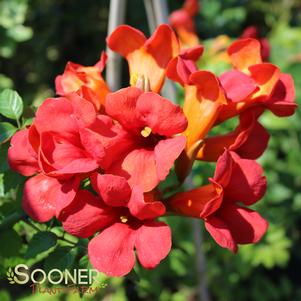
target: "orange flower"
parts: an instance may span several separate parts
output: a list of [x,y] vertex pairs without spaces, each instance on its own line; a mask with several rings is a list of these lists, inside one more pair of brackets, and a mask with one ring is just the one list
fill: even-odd
[[199,10],[199,4],[197,0],[186,0],[183,7],[173,12],[169,17],[169,21],[171,25],[175,30],[179,38],[180,43],[182,48],[193,47],[199,44],[199,39],[197,35],[194,20],[194,18],[197,14]]
[[179,44],[176,35],[168,25],[162,23],[148,40],[142,32],[127,25],[120,25],[107,39],[107,44],[111,49],[127,59],[129,65],[130,81],[131,86],[136,86],[138,80],[145,80],[147,87],[149,83],[151,91],[158,93],[163,85],[165,76],[166,68],[170,60],[179,54]]
[[84,98],[88,100],[93,104],[98,112],[104,104],[106,95],[109,93],[109,89],[101,74],[105,66],[106,61],[107,57],[104,51],[101,56],[100,61],[93,66],[83,66],[72,62],[68,62],[65,69],[63,74],[57,76],[55,80],[56,90],[56,94],[63,96],[70,93],[75,92]]
[[188,121],[188,126],[184,134],[187,140],[185,151],[178,160],[176,166],[176,171],[178,176],[181,181],[185,179],[191,168],[194,160],[202,141],[210,130],[216,121],[222,108],[227,102],[223,89],[222,89],[216,76],[212,73],[208,71],[196,71],[189,76],[189,85],[185,84],[185,99],[183,109],[185,115]]
[[[292,114],[296,106],[294,102],[294,88],[293,81],[288,78],[286,74],[281,74],[279,68],[270,63],[262,63],[261,50],[259,41],[255,39],[241,39],[234,42],[228,49],[228,54],[235,70],[229,71],[220,76],[220,80],[229,101],[228,105],[223,108],[218,119],[217,124],[239,114],[250,107],[257,106],[267,107],[277,115],[282,114]],[[241,84],[237,85],[238,81]]]

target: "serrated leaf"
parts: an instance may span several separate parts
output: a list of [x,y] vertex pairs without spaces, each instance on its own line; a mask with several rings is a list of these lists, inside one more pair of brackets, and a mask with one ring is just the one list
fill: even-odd
[[16,120],[19,119],[23,112],[23,103],[21,98],[17,92],[13,90],[9,89],[5,89],[0,95],[0,114],[8,118]]
[[17,130],[17,128],[11,124],[7,122],[0,122],[0,143],[2,143],[8,140]]
[[55,234],[51,232],[47,231],[42,231],[37,233],[32,237],[32,238],[29,243],[27,251],[25,255],[25,258],[31,258],[36,256],[55,247],[57,242],[57,238]]

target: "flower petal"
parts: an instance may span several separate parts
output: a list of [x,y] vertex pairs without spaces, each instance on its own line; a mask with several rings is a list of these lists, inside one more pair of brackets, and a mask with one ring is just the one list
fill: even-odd
[[84,190],[79,190],[72,204],[67,207],[61,214],[60,219],[62,222],[64,230],[73,235],[84,238],[88,237],[92,235],[101,229],[113,223],[116,218],[116,212],[111,208],[102,203],[100,199],[94,196],[91,192]]
[[[41,142],[40,157],[39,159],[41,167],[46,174],[57,176],[56,175],[83,173],[90,172],[98,168],[97,162],[92,158],[87,156],[86,152],[84,150],[70,142],[70,140],[62,140],[58,137],[49,133],[42,133],[41,138]],[[75,143],[77,141],[71,141]]]
[[127,224],[115,223],[115,224],[104,230],[90,241],[88,247],[88,256],[93,267],[99,271],[104,273],[109,276],[123,276],[129,273],[135,265],[135,261],[134,246],[136,238],[136,231]]
[[157,28],[151,37],[145,42],[145,47],[147,51],[155,60],[158,65],[162,68],[166,68],[170,60],[174,57],[178,55],[179,51],[179,44],[175,34],[169,25],[165,24],[160,24]]
[[275,115],[280,117],[293,115],[298,105],[295,102],[295,91],[293,78],[288,74],[281,74],[279,80],[276,84],[272,93],[269,99],[264,102],[264,103]]
[[185,116],[181,108],[173,103],[157,94],[152,92],[143,93],[143,94],[139,96],[136,107],[137,113],[139,117],[143,122],[144,126],[150,127],[153,133],[168,137],[182,132],[186,129],[187,125],[187,121]]
[[15,133],[11,140],[9,149],[8,150],[8,161],[10,168],[19,173],[25,176],[30,176],[34,174],[39,171],[39,168],[37,159],[37,155],[31,145],[28,138],[29,130],[25,129],[19,131]]
[[121,176],[127,179],[128,182],[131,187],[136,186],[141,186],[144,192],[150,191],[157,186],[160,181],[157,174],[157,170],[154,151],[150,150],[142,149],[135,149],[129,153],[119,160],[113,163],[112,166],[105,172],[112,174]]
[[219,77],[222,85],[225,90],[227,96],[230,100],[234,102],[238,102],[242,101],[255,91],[257,88],[255,81],[250,77],[245,74],[244,73],[237,70],[231,70],[233,71],[228,71],[224,73]]
[[267,221],[257,212],[246,208],[243,208],[233,204],[230,204],[222,207],[218,214],[220,218],[224,221],[231,233],[233,237],[237,244],[244,244],[255,243],[259,241],[265,233],[267,231],[268,225]]
[[248,67],[253,66],[251,65],[259,64],[262,62],[261,57],[260,47],[260,43],[255,39],[247,38],[249,39],[240,39],[232,43],[228,49],[228,53],[231,59],[231,61],[234,67],[239,70],[248,73]]
[[213,215],[213,216],[208,217],[205,222],[205,226],[207,231],[209,232],[212,237],[216,242],[218,244],[222,247],[230,250],[235,253],[236,253],[238,249],[237,244],[233,237],[232,236],[231,232],[228,228],[227,224],[221,219]]
[[155,157],[157,173],[158,177],[161,181],[165,179],[169,173],[176,159],[178,158],[185,147],[186,139],[184,136],[176,136],[176,137],[163,140],[160,141],[155,147],[154,154],[155,152]]
[[102,199],[107,205],[112,206],[126,206],[130,198],[131,194],[131,190],[125,178],[118,176],[107,174],[102,175],[97,173],[95,173],[90,176],[92,186],[95,191],[100,195]]
[[266,191],[267,184],[266,179],[263,175],[263,170],[260,165],[253,160],[245,159],[241,159],[238,155],[233,152],[229,153],[234,164],[232,170],[230,180],[225,189],[225,199],[230,202],[242,202],[247,205],[255,203],[262,198]]
[[[72,136],[76,133],[78,126],[75,118],[70,117],[73,115],[73,107],[71,103],[68,99],[60,97],[62,98],[54,98],[46,99],[39,108],[36,113],[36,117],[34,123],[36,128],[39,133],[46,132],[56,132],[66,137]],[[51,120],[51,122],[48,121]]]
[[263,109],[260,107],[254,107],[240,114],[240,123],[236,129],[228,134],[209,137],[204,139],[204,144],[198,153],[197,158],[199,160],[210,161],[212,162],[217,161],[218,157],[221,156],[225,148],[235,152],[241,157],[247,159],[256,159],[261,156],[267,147],[269,139],[269,135],[265,128],[259,123],[257,119]]
[[146,202],[144,198],[143,191],[139,186],[135,186],[134,188],[133,186],[131,197],[128,206],[129,209],[131,214],[141,220],[150,219],[151,219],[164,215],[166,210],[164,205],[161,201],[156,201]]
[[257,92],[252,95],[252,99],[256,98],[257,97],[266,97],[270,96],[278,81],[280,77],[280,71],[278,67],[272,64],[268,63],[260,63],[262,64],[253,65],[249,67],[249,70],[252,77],[256,83],[258,85],[259,89]]
[[136,130],[142,126],[139,121],[136,115],[136,108],[138,97],[144,92],[139,89],[132,87],[128,87],[130,88],[125,88],[113,93],[109,93],[106,98],[106,103],[105,105],[106,113],[114,119],[118,121],[124,128],[131,130]]
[[121,25],[116,28],[110,35],[107,39],[107,44],[112,50],[117,52],[124,57],[127,57],[127,55],[142,47],[144,44],[146,40],[146,38],[142,32],[130,26],[126,25]]
[[67,193],[65,190],[64,183],[60,183],[56,178],[48,177],[42,174],[39,174],[26,181],[24,188],[23,195],[22,206],[26,213],[35,220],[41,222],[45,222],[51,219],[55,215],[57,202],[68,203],[72,200],[75,195],[75,193],[68,191]]
[[168,225],[162,222],[148,221],[143,224],[137,231],[135,245],[138,258],[142,266],[147,269],[151,269],[155,267],[169,254],[171,247],[172,243],[171,238],[171,231]]
[[187,216],[199,218],[205,218],[216,211],[220,206],[222,202],[223,198],[223,188],[217,183],[213,180],[211,180],[211,184],[205,185],[195,189],[189,191],[177,193],[169,198],[168,201],[169,208],[175,212],[182,215]]

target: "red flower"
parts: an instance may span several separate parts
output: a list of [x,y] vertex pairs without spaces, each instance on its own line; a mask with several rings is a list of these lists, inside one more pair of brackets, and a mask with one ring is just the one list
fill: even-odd
[[56,77],[55,81],[56,89],[56,93],[61,96],[64,96],[70,93],[75,92],[86,99],[90,101],[95,107],[98,112],[104,104],[106,95],[109,93],[109,89],[103,78],[101,74],[105,66],[106,61],[107,57],[103,51],[100,61],[93,66],[88,67],[77,64],[70,62],[68,62],[65,69],[63,74]]
[[132,144],[131,150],[118,158],[114,162],[105,172],[122,176],[127,179],[132,187],[138,185],[142,187],[144,192],[151,191],[161,181],[165,179],[176,158],[180,155],[185,145],[185,137],[181,136],[173,136],[183,132],[187,126],[187,121],[180,107],[176,106],[166,99],[152,92],[143,93],[139,88],[130,87],[120,90],[107,96],[105,109],[107,114],[118,122],[128,134],[129,139]]
[[35,174],[39,169],[38,161],[36,152],[30,143],[28,138],[29,130],[27,129],[23,129],[14,134],[12,138],[10,143],[10,147],[8,151],[8,162],[11,169],[25,176],[30,176]]
[[[8,161],[11,168],[23,175],[28,176],[36,175],[26,181],[23,192],[22,205],[23,209],[35,220],[41,222],[46,222],[56,215],[58,217],[62,209],[70,204],[74,198],[80,182],[79,177],[71,177],[67,179],[60,180],[41,174],[38,162],[38,156],[34,149],[29,141],[29,129],[25,129],[16,133],[11,140],[11,145],[8,151]],[[31,139],[37,138],[32,135]]]
[[110,276],[123,276],[130,272],[135,263],[135,257],[134,248],[136,249],[137,257],[144,268],[153,268],[160,263],[160,261],[166,257],[170,250],[171,246],[171,233],[167,224],[153,220],[165,213],[165,208],[162,203],[153,199],[153,194],[151,197],[143,196],[142,190],[136,186],[132,192],[124,178],[111,175],[104,175],[94,174],[91,178],[92,184],[95,190],[100,194],[101,198],[97,198],[87,191],[79,191],[75,201],[65,210],[62,219],[64,229],[74,235],[81,237],[88,237],[98,231],[103,230],[89,242],[88,249],[89,258],[93,266],[100,271]]
[[120,25],[107,39],[107,44],[111,49],[127,59],[129,65],[130,77],[130,82],[131,86],[136,86],[137,80],[142,79],[148,82],[151,91],[155,92],[159,92],[163,84],[165,76],[165,70],[170,60],[179,54],[179,49],[178,41],[172,29],[167,24],[161,24],[156,30],[150,38],[147,40],[143,33],[127,25]]
[[75,94],[71,94],[66,98],[48,99],[39,107],[33,125],[37,132],[39,137],[39,144],[37,145],[39,157],[39,165],[44,173],[51,176],[59,176],[88,173],[100,168],[107,168],[115,158],[122,150],[127,148],[126,137],[126,133],[118,126],[114,125],[112,121],[108,116],[102,115],[97,115],[91,103],[88,102]]
[[[242,244],[255,243],[259,241],[266,231],[268,226],[267,222],[256,212],[245,207],[253,204],[263,197],[266,189],[266,179],[262,176],[263,170],[254,160],[242,159],[236,154],[226,150],[217,162],[214,178],[210,180],[211,184],[186,192],[176,194],[170,198],[169,202],[170,208],[181,214],[200,218],[204,219],[206,228],[218,244],[235,252],[237,251],[237,245]],[[238,202],[243,204],[244,206],[239,205]]]
[[225,148],[232,151],[236,152],[240,157],[248,159],[256,159],[261,156],[267,147],[269,139],[269,135],[263,126],[257,120],[262,112],[262,108],[253,108],[243,112],[240,116],[240,122],[235,130],[227,134],[208,137],[204,139],[204,142],[195,159],[206,161],[217,161],[219,157],[223,154]]
[[190,80],[190,75],[198,70],[195,62],[200,58],[205,48],[201,45],[199,45],[194,47],[182,50],[180,54],[176,57],[171,60],[168,65],[166,74],[168,78],[179,83],[183,86],[187,84],[194,84]]
[[40,221],[47,221],[55,215],[58,217],[63,209],[73,201],[81,180],[99,168],[108,168],[115,158],[119,156],[123,151],[128,149],[127,134],[118,125],[114,125],[112,121],[108,116],[102,115],[97,116],[92,104],[73,93],[66,98],[48,99],[39,107],[33,124],[30,128],[16,133],[12,139],[8,154],[9,163],[11,168],[24,175],[29,176],[40,173],[27,181],[24,188],[22,208],[34,219]]
[[[225,91],[227,98],[231,101],[221,111],[217,122],[219,123],[234,116],[251,107],[256,106],[260,106],[268,109],[278,116],[288,116],[293,114],[297,106],[294,100],[295,96],[293,79],[287,74],[282,74],[278,68],[274,65],[269,63],[262,63],[260,51],[260,43],[254,39],[241,39],[236,41],[227,49],[233,66],[236,70],[230,71],[223,74],[220,78],[221,83]],[[239,81],[240,85],[236,85]]]

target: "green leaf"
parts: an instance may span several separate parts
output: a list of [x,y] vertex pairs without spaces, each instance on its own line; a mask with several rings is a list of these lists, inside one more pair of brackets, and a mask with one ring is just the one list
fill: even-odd
[[0,235],[1,240],[0,257],[6,258],[11,257],[12,257],[20,255],[20,251],[22,246],[22,242],[21,238],[17,232],[13,229],[6,229],[2,231],[1,230]]
[[0,122],[0,143],[4,142],[10,138],[17,130],[17,128],[11,124],[7,122]]
[[54,268],[59,269],[62,271],[71,267],[74,261],[75,257],[75,250],[70,248],[71,247],[57,247],[54,252],[51,253],[45,260],[44,267],[45,271],[49,271]]
[[25,255],[25,258],[31,258],[36,256],[39,254],[49,250],[55,247],[57,242],[57,238],[55,234],[51,232],[46,231],[42,231],[37,233],[32,237],[32,238],[29,243],[27,251]]
[[23,103],[21,98],[17,92],[13,90],[9,89],[5,89],[0,95],[0,113],[6,117],[11,119],[18,120],[22,114],[23,112]]

